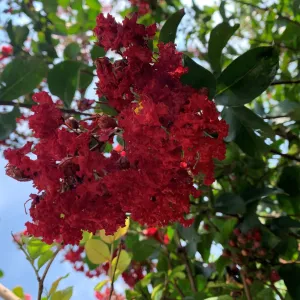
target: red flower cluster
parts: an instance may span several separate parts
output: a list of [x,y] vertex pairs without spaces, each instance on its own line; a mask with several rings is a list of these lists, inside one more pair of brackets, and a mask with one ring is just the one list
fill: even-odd
[[13,47],[9,45],[10,46],[2,46],[1,50],[0,61],[10,56],[13,52]]
[[[148,48],[148,41],[155,35],[156,25],[146,27],[137,23],[137,15],[130,19],[126,18],[122,24],[117,23],[111,15],[106,18],[101,14],[97,19],[97,26],[95,30],[100,45],[107,49],[116,50],[123,58],[113,63],[106,58],[101,58],[97,60],[98,86],[98,94],[107,98],[109,104],[119,111],[118,117],[114,118],[103,115],[95,115],[90,121],[78,121],[73,118],[65,120],[63,115],[46,92],[36,93],[33,98],[37,105],[31,110],[35,113],[29,117],[29,125],[39,142],[34,146],[29,142],[22,149],[5,151],[5,156],[8,161],[7,174],[20,181],[32,180],[40,194],[31,196],[32,201],[30,212],[33,222],[26,223],[29,234],[42,237],[48,243],[61,238],[65,244],[76,244],[80,241],[83,230],[95,233],[98,229],[105,229],[106,234],[112,234],[125,223],[126,214],[130,213],[132,219],[147,226],[160,227],[172,222],[179,221],[187,226],[193,220],[185,220],[184,216],[189,212],[189,194],[196,196],[200,193],[193,187],[193,175],[204,174],[204,184],[212,184],[214,169],[213,159],[225,159],[225,146],[223,139],[227,134],[228,126],[220,119],[214,103],[209,100],[204,92],[195,90],[180,83],[180,75],[187,71],[182,66],[182,54],[176,51],[175,44],[158,44],[158,55]],[[115,135],[122,135],[125,142],[124,151],[118,152],[113,150],[108,157],[103,152],[107,143],[112,144]]]
[[158,229],[159,228],[151,227],[153,228],[148,228],[143,230],[143,234],[148,237],[152,237],[160,243],[163,244],[167,245],[169,243],[169,239],[168,235],[163,233],[164,232]]
[[110,292],[111,292],[110,288],[106,288],[103,293],[99,292],[100,291],[95,291],[95,298],[99,300],[125,300],[125,297],[122,295],[118,294],[114,291],[111,297],[110,296]]
[[151,12],[150,5],[149,6],[149,1],[145,0],[130,0],[131,5],[136,6],[138,9],[138,14],[140,15],[144,15]]

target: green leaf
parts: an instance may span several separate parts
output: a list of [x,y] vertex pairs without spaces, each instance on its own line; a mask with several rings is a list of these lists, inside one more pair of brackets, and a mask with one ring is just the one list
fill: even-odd
[[248,51],[233,61],[221,74],[217,81],[217,91],[216,100],[217,104],[232,106],[241,106],[251,101],[264,92],[274,79],[278,68],[278,54],[276,49],[272,47],[258,47]]
[[29,254],[29,256],[33,259],[35,259],[41,255],[49,250],[52,246],[47,244],[43,242],[39,239],[35,238],[31,238],[28,242],[27,246],[27,250]]
[[132,250],[133,256],[133,260],[138,261],[143,261],[147,259],[148,257],[152,255],[155,250],[159,249],[160,246],[159,246],[158,242],[153,239],[147,239],[141,241],[135,242],[131,250]]
[[57,291],[51,296],[51,300],[67,300],[71,299],[73,292],[73,287],[69,287],[63,290]]
[[18,297],[22,299],[25,297],[23,289],[21,286],[18,286],[12,289],[12,290],[14,294]]
[[172,42],[174,43],[175,41],[177,29],[181,21],[181,20],[185,14],[184,9],[181,9],[170,16],[165,23],[162,28],[160,32],[159,39],[159,41],[165,43]]
[[119,260],[118,257],[115,257],[112,262],[112,267],[117,269],[120,273],[122,273],[126,270],[129,265],[131,261],[131,258],[128,252],[122,249],[119,255]]
[[86,254],[90,261],[95,264],[101,264],[105,262],[109,261],[110,257],[110,252],[108,247],[105,243],[100,240],[92,239],[91,239],[86,242],[85,247]]
[[105,280],[104,280],[98,283],[94,288],[95,291],[99,291],[100,292],[105,285],[111,280],[107,279]]
[[1,279],[4,275],[4,273],[1,269],[0,271],[0,277]]
[[7,33],[11,41],[11,45],[17,48],[13,49],[15,53],[20,51],[29,33],[29,30],[27,26],[17,26],[13,27],[12,24],[11,20],[10,20],[7,25],[6,28]]
[[[238,146],[248,155],[253,156],[263,153],[269,150],[269,146],[265,144],[264,139],[256,134],[251,127],[248,126],[251,121],[245,121],[245,117],[240,117],[237,109],[232,107],[224,108],[221,114],[223,118],[229,126],[229,131],[228,135],[225,140],[228,142],[235,141]],[[258,124],[262,133],[262,127],[265,133],[266,130],[265,125],[260,124],[256,121],[252,123],[254,127],[258,128]],[[239,119],[242,118],[242,120]]]
[[222,256],[220,256],[218,260],[215,262],[215,266],[217,271],[220,276],[222,275],[225,270],[225,267],[229,265],[230,265],[231,261],[229,258],[226,258]]
[[76,90],[78,86],[78,78],[79,70],[81,66],[81,62],[71,61],[65,61],[56,65],[49,71],[48,80],[49,89],[51,93],[59,97],[64,103],[65,107],[70,107]]
[[97,0],[86,0],[86,5],[90,7],[91,9],[98,10],[100,13],[101,6],[100,2]]
[[300,198],[300,167],[298,166],[289,166],[284,168],[281,174],[279,179],[278,186],[282,189],[288,194],[293,197],[294,196],[299,196]]
[[21,58],[17,58],[8,64],[6,66],[4,70],[1,75],[0,80],[2,85],[0,89],[0,99],[3,101],[8,101],[16,99],[21,96],[26,95],[34,90],[47,74],[47,65],[40,59],[36,57],[23,57]]
[[293,300],[297,300],[300,299],[300,287],[299,283],[300,273],[300,265],[296,264],[285,264],[280,266],[279,273],[280,277],[283,279],[286,286],[290,295]]
[[51,13],[56,13],[58,4],[57,1],[58,0],[42,0],[44,10],[46,11],[44,12]]
[[192,59],[189,56],[185,55],[183,56],[184,62],[184,66],[189,68],[188,69],[188,73],[182,75],[181,80],[182,83],[190,86],[196,89],[205,88],[209,89],[209,97],[211,98],[214,96],[216,88],[216,80],[213,74],[198,64]]
[[165,284],[161,283],[159,284],[153,288],[153,290],[151,294],[151,300],[158,300],[162,299],[164,289],[164,285]]
[[69,275],[70,274],[66,274],[65,276],[59,278],[55,281],[53,283],[48,294],[50,296],[55,293],[60,282],[62,280],[68,277]]
[[291,228],[300,228],[300,222],[291,218],[292,217],[284,216],[282,217],[272,219],[271,226],[275,226],[279,229],[285,230]]
[[94,61],[98,58],[100,57],[104,57],[106,53],[103,47],[101,47],[95,44],[92,49],[90,53],[91,53],[92,60]]
[[243,192],[242,195],[242,196],[245,201],[247,205],[260,199],[267,197],[271,195],[279,194],[283,193],[283,190],[276,188],[271,188],[267,187],[259,188],[251,187]]
[[18,107],[14,107],[12,111],[8,113],[0,113],[0,140],[5,140],[16,128],[16,118],[17,118],[21,115],[20,111]]
[[67,8],[70,2],[70,0],[58,0],[58,4],[64,8]]
[[276,252],[279,253],[279,257],[287,261],[295,261],[297,260],[299,255],[298,252],[298,244],[297,239],[296,239],[293,237],[286,237],[282,239],[282,240],[278,245],[276,248]]
[[231,296],[227,295],[223,295],[219,296],[207,298],[204,300],[232,300],[233,298]]
[[203,234],[200,236],[201,240],[197,245],[197,249],[201,255],[204,262],[207,263],[208,263],[209,257],[210,257],[211,247],[213,239],[214,238],[212,234]]
[[215,203],[215,207],[216,211],[221,212],[225,214],[244,214],[246,210],[246,206],[244,200],[238,195],[237,195],[230,193],[224,193],[216,199]]
[[79,75],[79,79],[78,88],[81,92],[86,90],[92,82],[94,77],[93,72],[94,68],[87,65],[82,64],[82,66],[80,69]]
[[225,47],[230,38],[235,32],[239,27],[239,24],[236,24],[233,26],[226,22],[225,22],[218,24],[211,32],[209,41],[208,46],[208,57],[212,68],[216,73],[220,73],[221,71],[221,57],[223,48]]
[[65,59],[76,60],[77,57],[80,53],[80,48],[78,44],[79,43],[73,42],[69,44],[65,47],[64,54]]
[[38,260],[38,267],[39,269],[53,257],[54,253],[50,250],[47,251],[40,256]]

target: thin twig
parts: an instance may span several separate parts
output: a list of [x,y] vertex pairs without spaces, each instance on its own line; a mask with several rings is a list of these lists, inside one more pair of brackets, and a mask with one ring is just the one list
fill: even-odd
[[279,155],[290,160],[291,160],[295,161],[300,162],[300,158],[296,157],[292,155],[286,154],[284,154],[276,150],[271,150],[270,152],[275,154],[278,155]]
[[[111,300],[112,295],[114,290],[114,280],[117,267],[120,256],[120,255],[122,248],[122,242],[120,242],[118,252],[118,254],[115,267],[113,271],[113,273],[111,287],[109,298],[109,300]],[[112,260],[111,262],[110,266],[112,264]]]
[[41,300],[43,291],[44,289],[44,281],[46,277],[51,265],[59,252],[61,249],[61,248],[59,245],[56,251],[55,251],[53,256],[50,261],[49,261],[41,278],[39,282],[39,283],[38,300]]
[[288,84],[300,84],[300,80],[277,80],[279,81],[275,81],[271,83],[271,85],[275,85]]
[[241,271],[240,274],[241,274],[241,278],[243,283],[245,293],[247,300],[252,300],[252,298],[249,287],[245,279],[245,276],[243,271]]
[[[0,105],[10,106],[14,106],[14,107],[18,106],[19,107],[31,109],[33,105],[31,104],[24,103],[8,102],[1,100],[0,101]],[[63,113],[73,114],[76,115],[92,116],[94,115],[90,113],[80,112],[82,111],[77,111],[73,109],[59,108]]]
[[186,251],[185,247],[181,247],[183,246],[181,245],[178,231],[176,231],[176,233],[174,236],[175,239],[177,243],[179,251],[183,254],[182,255],[183,261],[186,267],[187,273],[191,287],[192,291],[195,293],[197,292],[196,283],[195,285],[194,277],[192,272],[191,267],[188,260]]
[[281,300],[284,300],[284,298],[280,292],[274,284],[271,284],[271,287],[275,292]]

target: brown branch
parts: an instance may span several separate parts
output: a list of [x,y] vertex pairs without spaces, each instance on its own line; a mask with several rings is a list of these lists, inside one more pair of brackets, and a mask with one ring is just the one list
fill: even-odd
[[178,231],[177,230],[175,235],[176,236],[174,236],[178,246],[179,253],[183,254],[181,255],[184,263],[186,267],[188,277],[191,287],[192,290],[195,294],[197,291],[197,290],[193,274],[191,268],[191,267],[188,260],[186,249],[181,245]]
[[271,83],[272,87],[274,85],[289,84],[300,84],[300,80],[277,80],[279,81],[275,81]]
[[[120,256],[120,255],[122,248],[122,242],[120,242],[119,247],[119,249],[117,250],[119,250],[117,258],[115,267],[113,271],[112,281],[111,286],[109,298],[109,300],[111,300],[114,289],[114,283],[115,275],[117,268],[118,263]],[[111,259],[110,265],[112,265],[112,261]]]
[[271,287],[275,292],[281,300],[284,300],[284,298],[280,292],[274,284],[269,285],[271,286]]
[[61,249],[61,248],[59,245],[57,249],[54,253],[53,257],[51,259],[48,263],[42,276],[39,281],[38,299],[39,300],[43,299],[42,298],[42,294],[44,289],[44,281],[46,277],[51,265],[59,252]]
[[20,298],[16,296],[13,292],[0,283],[0,298],[3,298],[5,300],[21,300]]
[[[24,103],[8,102],[1,100],[0,101],[0,105],[10,106],[14,106],[14,107],[18,106],[19,107],[31,109],[33,105],[31,104]],[[77,115],[91,116],[94,114],[82,112],[72,109],[58,108],[64,113],[65,113]]]
[[292,155],[286,154],[284,154],[276,150],[272,150],[274,149],[270,150],[270,152],[275,154],[278,155],[279,155],[290,160],[291,160],[295,161],[300,162],[300,158],[296,157]]
[[243,283],[245,293],[247,300],[252,300],[252,298],[249,287],[247,283],[245,277],[244,272],[242,269],[240,273],[241,274],[241,278]]

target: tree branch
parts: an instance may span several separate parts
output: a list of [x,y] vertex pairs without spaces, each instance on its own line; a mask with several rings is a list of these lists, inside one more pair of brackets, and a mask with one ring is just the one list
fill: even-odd
[[[8,102],[1,100],[0,101],[0,105],[19,107],[31,109],[33,105],[31,104],[24,103]],[[91,116],[94,114],[73,110],[75,109],[71,109],[59,108],[63,113],[67,113],[77,115]]]
[[278,155],[279,155],[290,160],[291,160],[295,161],[300,162],[300,158],[287,154],[284,154],[276,150],[272,150],[274,149],[270,150],[270,152],[275,154]]
[[271,83],[271,86],[275,85],[288,84],[300,84],[300,79],[298,80],[281,80],[275,81]]
[[53,256],[49,262],[48,263],[42,276],[39,281],[38,299],[39,300],[41,300],[43,291],[44,289],[44,281],[46,277],[51,265],[59,252],[61,249],[61,248],[59,245],[56,251],[55,251]]
[[183,261],[186,267],[188,278],[189,279],[192,291],[195,293],[197,292],[197,290],[193,275],[188,259],[185,247],[182,247],[182,246],[180,242],[178,231],[177,230],[175,235],[176,236],[174,236],[177,243],[179,252],[182,254]]
[[11,291],[3,285],[0,282],[0,298],[3,298],[5,300],[22,300],[18,297]]
[[[118,252],[118,254],[115,267],[113,271],[113,273],[111,287],[109,298],[109,300],[111,300],[114,289],[114,283],[115,275],[117,267],[119,261],[120,255],[122,248],[122,242],[120,242]],[[112,261],[111,259],[110,266],[111,268],[112,262]]]
[[240,273],[241,274],[241,278],[243,283],[245,293],[247,300],[252,300],[252,298],[249,287],[247,283],[245,277],[244,272],[242,269]]
[[271,287],[275,292],[281,300],[284,300],[284,298],[280,292],[274,284],[271,284]]

